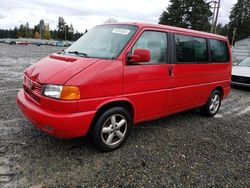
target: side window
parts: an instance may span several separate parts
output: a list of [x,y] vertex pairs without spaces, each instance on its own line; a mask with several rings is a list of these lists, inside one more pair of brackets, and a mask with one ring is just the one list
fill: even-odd
[[211,54],[211,58],[212,62],[227,62],[229,61],[228,48],[227,43],[224,41],[214,40],[210,40]]
[[132,53],[135,51],[133,50],[140,48],[147,49],[150,51],[151,57],[150,64],[159,64],[166,63],[167,59],[167,34],[163,32],[149,31],[145,31],[136,42],[132,49]]
[[193,38],[191,36],[179,35],[175,35],[176,50],[177,62],[195,62],[195,58]]
[[209,60],[208,51],[207,40],[205,38],[201,38],[195,37],[193,39],[194,44],[195,58],[195,62],[208,62]]

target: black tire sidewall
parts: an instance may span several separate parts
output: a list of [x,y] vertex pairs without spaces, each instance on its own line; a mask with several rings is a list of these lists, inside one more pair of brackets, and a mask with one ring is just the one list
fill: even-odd
[[[120,147],[125,142],[128,137],[132,127],[133,123],[132,118],[130,114],[125,108],[121,107],[114,107],[110,109],[101,114],[97,120],[96,124],[94,126],[92,133],[92,139],[94,143],[97,148],[103,151],[112,151]],[[111,116],[115,114],[118,114],[123,115],[127,122],[127,130],[123,139],[120,143],[116,144],[117,145],[110,146],[104,143],[101,137],[101,133],[104,122]]]

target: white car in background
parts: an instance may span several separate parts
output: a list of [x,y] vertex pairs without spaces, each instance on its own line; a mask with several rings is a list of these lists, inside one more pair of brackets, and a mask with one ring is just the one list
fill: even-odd
[[242,61],[237,65],[232,68],[232,85],[236,85],[241,86],[250,87],[250,56]]

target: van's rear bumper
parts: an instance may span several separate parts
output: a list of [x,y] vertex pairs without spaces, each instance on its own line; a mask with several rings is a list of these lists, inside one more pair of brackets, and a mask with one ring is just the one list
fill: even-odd
[[72,113],[68,114],[53,112],[46,110],[42,108],[29,99],[26,95],[22,89],[18,94],[16,99],[19,107],[23,113],[31,123],[39,129],[53,136],[60,138],[69,138],[85,136],[89,129],[92,120],[95,114],[95,111],[82,112],[78,113]]

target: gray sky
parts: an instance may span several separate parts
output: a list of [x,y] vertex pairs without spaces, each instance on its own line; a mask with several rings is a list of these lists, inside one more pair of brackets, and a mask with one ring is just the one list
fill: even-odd
[[[169,0],[62,0],[58,1],[52,0],[1,0],[0,5],[0,28],[8,29],[21,24],[24,24],[28,21],[31,27],[39,23],[41,19],[50,24],[50,29],[56,29],[59,16],[63,16],[67,24],[73,24],[74,29],[82,32],[87,28],[89,29],[96,25],[101,24],[111,16],[119,21],[138,21],[154,23],[158,23],[158,19],[162,12],[168,5]],[[236,0],[222,0],[218,23],[219,22],[224,24],[229,22],[229,14],[233,5],[238,1]]]

